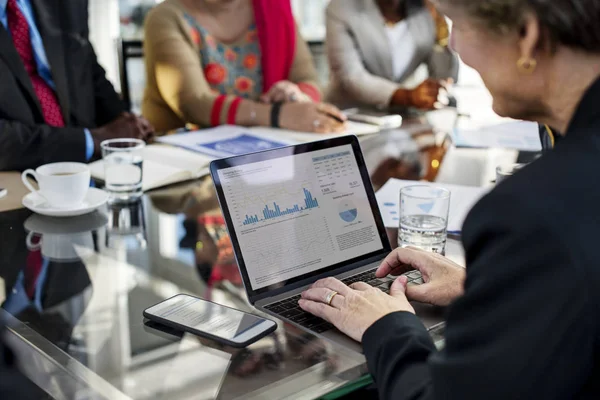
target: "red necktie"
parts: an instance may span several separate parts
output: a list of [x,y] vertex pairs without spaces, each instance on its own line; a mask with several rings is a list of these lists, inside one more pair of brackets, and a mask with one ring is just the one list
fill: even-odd
[[29,26],[25,17],[17,5],[16,0],[8,0],[6,10],[8,25],[15,47],[23,62],[41,106],[45,122],[49,125],[57,127],[64,127],[65,123],[62,115],[60,106],[55,92],[44,80],[38,73],[29,30]]

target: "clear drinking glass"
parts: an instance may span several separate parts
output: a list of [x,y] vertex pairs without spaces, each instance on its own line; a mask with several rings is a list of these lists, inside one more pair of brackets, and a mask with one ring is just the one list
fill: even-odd
[[398,240],[398,247],[417,247],[430,252],[444,254],[447,237],[447,229],[450,201],[450,191],[442,188],[422,185],[403,187],[400,192],[400,222]]
[[143,164],[143,150],[145,146],[145,142],[138,139],[112,139],[101,142],[102,153],[105,167],[105,189],[110,193],[112,202],[127,202],[136,201],[142,194]]

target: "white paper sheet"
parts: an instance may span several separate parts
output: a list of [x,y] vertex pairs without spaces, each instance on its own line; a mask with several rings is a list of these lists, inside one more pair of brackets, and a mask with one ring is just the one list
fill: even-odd
[[486,188],[473,187],[458,185],[430,183],[426,182],[391,179],[376,193],[377,201],[383,218],[384,224],[387,228],[398,228],[399,222],[399,199],[400,189],[407,186],[416,185],[425,185],[439,187],[450,190],[451,194],[448,228],[448,232],[461,232],[464,221],[471,208],[476,204],[476,202],[490,190]]
[[541,151],[541,145],[538,124],[531,122],[515,121],[495,125],[485,126],[472,130],[458,128],[453,131],[453,142],[456,147],[489,148],[505,148],[523,151]]

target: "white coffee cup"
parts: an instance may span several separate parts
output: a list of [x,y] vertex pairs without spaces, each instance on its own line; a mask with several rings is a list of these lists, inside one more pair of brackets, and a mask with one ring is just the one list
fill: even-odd
[[[88,191],[90,182],[90,172],[89,168],[86,164],[71,162],[62,162],[43,165],[35,170],[29,169],[22,173],[22,180],[24,184],[29,190],[38,194],[46,200],[50,206],[57,208],[66,209],[72,208],[81,205]],[[35,189],[28,180],[29,175],[33,176],[39,184],[39,190]]]

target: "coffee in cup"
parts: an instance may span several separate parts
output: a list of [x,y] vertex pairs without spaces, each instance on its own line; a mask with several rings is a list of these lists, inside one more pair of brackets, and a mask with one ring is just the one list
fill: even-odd
[[[35,192],[45,199],[49,205],[55,208],[68,209],[81,205],[88,191],[91,177],[89,168],[86,164],[71,162],[62,162],[43,165],[35,170],[29,169],[22,173],[22,180],[24,184],[30,191]],[[34,177],[38,184],[40,190],[36,190],[31,184],[28,179],[30,175]]]

